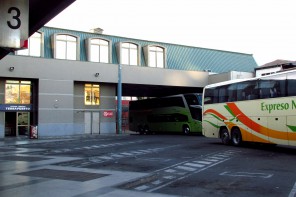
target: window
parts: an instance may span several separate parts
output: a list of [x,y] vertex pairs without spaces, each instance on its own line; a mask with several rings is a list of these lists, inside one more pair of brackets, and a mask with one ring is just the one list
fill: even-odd
[[85,88],[84,92],[85,96],[84,95],[85,105],[100,105],[100,86],[96,84],[85,84]]
[[160,47],[152,46],[153,47],[149,47],[149,67],[165,68],[164,67],[164,49]]
[[107,63],[111,62],[110,56],[111,50],[110,45],[111,47],[110,41],[98,38],[92,38],[86,40],[87,46],[88,60],[94,62],[98,62]]
[[228,96],[229,98],[228,92],[229,94],[228,90],[228,86],[223,86],[219,87],[219,94],[218,92],[219,96],[219,100],[218,102],[220,103],[229,101],[228,100]]
[[295,73],[288,73],[287,78],[287,95],[290,96],[296,96],[296,77]]
[[166,50],[165,48],[160,46],[149,45],[142,48],[144,48],[144,54],[146,62],[146,65],[150,67],[163,68],[165,68],[166,62]]
[[139,48],[137,44],[131,43],[127,43],[128,42],[124,43],[118,43],[117,48],[118,55],[119,59],[119,63],[121,64],[130,65],[139,65],[140,61]]
[[43,37],[42,33],[39,32],[35,32],[28,40],[28,49],[19,50],[15,53],[18,55],[31,56],[39,57],[43,56]]
[[77,37],[71,35],[61,34],[55,34],[53,39],[54,45],[53,50],[54,48],[54,58],[60,59],[75,60],[79,60],[80,53],[79,40]]
[[5,104],[30,104],[31,102],[31,82],[29,81],[8,80],[7,80],[5,86]]
[[218,96],[219,90],[218,88],[208,88],[210,89],[206,89],[204,99],[204,104],[211,104],[218,103],[219,95]]
[[247,100],[251,100],[258,99],[258,87],[257,80],[253,80],[255,81],[249,81],[241,82],[237,84],[237,99],[238,101]]

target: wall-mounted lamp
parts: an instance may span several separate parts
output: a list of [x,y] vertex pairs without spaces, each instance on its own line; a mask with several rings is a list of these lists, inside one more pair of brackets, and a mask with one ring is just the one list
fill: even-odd
[[11,72],[14,71],[14,67],[9,67],[9,71]]
[[95,73],[95,77],[99,77],[99,73]]

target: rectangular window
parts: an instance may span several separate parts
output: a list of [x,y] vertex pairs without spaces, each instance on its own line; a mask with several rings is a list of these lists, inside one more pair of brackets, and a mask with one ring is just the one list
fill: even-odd
[[107,46],[101,46],[100,49],[100,62],[105,63],[109,63],[109,47]]
[[123,48],[122,49],[122,64],[129,65],[129,49]]
[[99,54],[99,46],[97,45],[91,45],[91,50],[90,57],[91,55],[90,59],[91,57],[90,61],[95,62],[99,62],[99,56],[96,54]]
[[211,104],[218,103],[219,99],[219,89],[217,88],[208,88],[210,89],[206,89],[204,99],[204,104]]
[[95,62],[109,63],[109,41],[108,41],[101,39],[97,38],[93,38],[92,40],[91,38],[89,45],[90,43],[90,61]]
[[121,62],[122,64],[131,65],[138,65],[138,46],[136,44],[128,43],[122,43],[121,48]]
[[77,38],[73,36],[67,35],[56,35],[55,57],[58,59],[76,60],[77,58]]
[[296,77],[295,73],[289,73],[287,76],[287,96],[296,96]]
[[31,82],[29,81],[21,81],[7,80],[5,86],[5,104],[30,104],[31,102]]
[[164,68],[164,57],[163,53],[159,52],[157,54],[157,67],[160,68]]
[[137,49],[131,49],[130,52],[130,65],[137,65],[138,64],[137,61],[138,60],[137,56],[138,54]]
[[41,57],[42,38],[42,34],[38,32],[35,32],[28,40],[28,49],[26,49],[20,50],[15,53],[18,55],[23,55],[30,56]]
[[70,60],[76,60],[76,49],[77,51],[76,46],[76,42],[67,42],[67,59]]
[[56,46],[56,58],[59,59],[66,59],[66,42],[62,41],[57,41]]
[[150,51],[149,60],[150,65],[148,66],[152,67],[156,67],[157,66],[156,63],[156,52]]
[[164,67],[164,48],[156,46],[150,46],[149,49],[149,56],[148,54],[149,60],[149,67],[165,68]]
[[85,88],[84,92],[85,96],[85,105],[100,105],[100,86],[96,84],[85,84]]

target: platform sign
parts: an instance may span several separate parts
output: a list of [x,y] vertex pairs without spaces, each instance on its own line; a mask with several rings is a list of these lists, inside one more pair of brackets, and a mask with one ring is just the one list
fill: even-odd
[[29,18],[29,0],[0,0],[1,5],[0,6],[0,47],[17,49],[22,48],[25,42],[28,38]]

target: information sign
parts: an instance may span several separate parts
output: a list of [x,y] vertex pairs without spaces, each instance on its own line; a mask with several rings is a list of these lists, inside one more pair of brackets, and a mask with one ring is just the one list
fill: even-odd
[[25,43],[25,40],[29,39],[28,38],[28,32],[29,10],[29,0],[1,0],[0,13],[0,47],[17,49],[22,48]]

